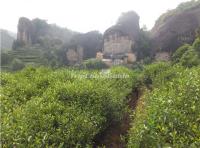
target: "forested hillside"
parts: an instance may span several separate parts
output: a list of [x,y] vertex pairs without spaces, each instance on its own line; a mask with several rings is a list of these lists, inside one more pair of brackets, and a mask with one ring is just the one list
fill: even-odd
[[15,34],[10,32],[6,30],[0,29],[0,35],[1,39],[0,37],[1,41],[1,50],[11,50],[12,49],[12,45],[15,39],[16,39],[16,35]]

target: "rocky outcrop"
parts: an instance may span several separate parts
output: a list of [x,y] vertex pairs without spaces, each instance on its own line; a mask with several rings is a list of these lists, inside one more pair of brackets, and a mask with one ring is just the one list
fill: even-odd
[[39,44],[42,46],[44,45],[47,40],[53,42],[51,41],[55,41],[57,42],[59,40],[64,43],[65,43],[69,42],[74,34],[76,34],[76,32],[74,32],[65,28],[62,28],[52,24],[49,24],[44,20],[36,18],[36,19],[31,20],[27,19],[29,18],[21,17],[18,22],[17,40],[18,44],[22,46],[27,45],[35,44]]
[[178,47],[186,43],[191,43],[194,41],[195,37],[195,31],[199,26],[200,28],[200,3],[198,2],[187,2],[189,3],[184,3],[179,6],[174,10],[172,10],[165,14],[161,16],[157,22],[156,23],[151,32],[151,37],[154,44],[154,48],[158,51],[166,51],[170,53],[174,52]]
[[24,17],[22,17],[19,19],[18,26],[17,39],[18,41],[23,43],[26,44],[31,44],[32,42],[31,36],[32,34],[32,24],[30,20]]
[[[118,20],[117,24],[111,27],[105,31],[104,35],[104,39],[103,52],[104,58],[109,58],[114,59],[117,61],[121,60],[126,61],[127,61],[127,57],[129,60],[131,57],[135,57],[135,55],[133,56],[128,57],[127,55],[130,54],[128,55],[132,54],[133,55],[132,50],[138,37],[140,28],[139,27],[139,17],[136,12],[131,11],[131,12],[124,13]],[[134,61],[135,58],[131,58],[133,59],[128,61]]]
[[69,63],[69,65],[80,64],[83,60],[83,48],[80,46],[79,46],[75,48],[71,48],[67,50],[66,55],[67,59]]
[[109,36],[108,34],[104,39],[104,49],[103,51],[105,55],[117,54],[121,54],[131,52],[131,50],[134,45],[134,42],[136,42],[127,35],[128,34],[123,34],[123,32],[122,31],[118,29],[117,31],[117,29],[115,30],[114,28],[110,28],[110,29],[106,31],[109,32]]
[[167,52],[157,52],[155,56],[155,60],[158,61],[169,61],[170,59],[170,54]]
[[65,47],[67,51],[66,50],[67,59],[70,65],[82,63],[81,62],[84,60],[91,58],[95,58],[97,53],[101,51],[102,47],[102,41],[103,39],[102,34],[96,31],[92,31],[84,34],[77,34],[73,37],[72,38],[69,44]]

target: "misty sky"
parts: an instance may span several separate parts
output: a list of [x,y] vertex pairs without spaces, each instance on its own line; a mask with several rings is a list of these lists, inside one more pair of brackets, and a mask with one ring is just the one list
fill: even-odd
[[1,5],[0,14],[0,28],[6,29],[17,33],[17,25],[19,17],[23,16],[32,19],[37,17],[43,19],[47,20],[48,23],[54,23],[62,27],[66,27],[72,30],[82,32],[87,32],[93,30],[98,30],[103,33],[107,28],[114,24],[121,13],[131,10],[135,10],[140,16],[140,26],[146,25],[148,29],[152,28],[154,24],[156,19],[163,13],[170,9],[174,8],[180,3],[189,0],[2,0],[0,4]]

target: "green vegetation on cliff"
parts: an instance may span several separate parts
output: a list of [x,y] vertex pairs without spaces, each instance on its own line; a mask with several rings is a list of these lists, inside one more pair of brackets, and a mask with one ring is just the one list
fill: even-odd
[[169,16],[172,16],[185,11],[188,10],[190,10],[196,7],[199,7],[200,5],[200,0],[191,0],[191,1],[180,3],[182,4],[178,5],[176,9],[170,10],[159,17],[160,18],[156,21],[156,25],[155,26],[161,25],[166,22],[167,19],[171,17]]

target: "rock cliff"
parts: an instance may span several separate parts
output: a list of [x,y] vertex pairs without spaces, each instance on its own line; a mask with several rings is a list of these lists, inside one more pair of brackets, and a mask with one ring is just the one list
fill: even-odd
[[26,44],[31,44],[32,42],[31,36],[32,34],[32,24],[30,20],[24,17],[21,17],[19,20],[18,25],[17,40],[20,42],[22,42]]
[[180,5],[175,9],[168,12],[164,14],[160,17],[151,31],[151,37],[154,44],[154,48],[158,51],[166,51],[170,53],[177,49],[180,46],[186,43],[191,43],[194,41],[195,37],[195,31],[199,26],[200,28],[200,1],[190,1],[192,2],[187,2]]
[[120,17],[119,18],[116,24],[116,25],[113,26],[107,29],[104,34],[104,41],[103,52],[105,56],[107,56],[119,54],[124,54],[130,52],[131,52],[132,48],[137,40],[140,28],[139,25],[139,18],[138,14],[133,11],[132,11],[125,13]]
[[69,42],[71,38],[77,32],[74,32],[65,28],[62,28],[57,26],[53,24],[49,24],[44,20],[36,18],[37,19],[29,20],[28,18],[22,17],[19,20],[18,24],[17,41],[17,42],[22,43],[24,43],[20,45],[25,45],[30,44],[28,45],[35,44],[41,44],[41,45],[47,40],[55,41],[59,40],[64,43]]

